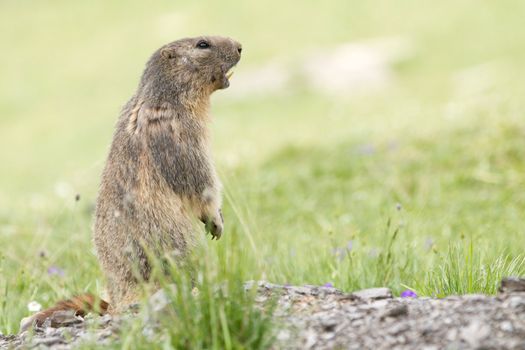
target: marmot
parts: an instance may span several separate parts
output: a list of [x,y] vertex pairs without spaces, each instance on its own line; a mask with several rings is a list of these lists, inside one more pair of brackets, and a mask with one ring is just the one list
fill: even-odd
[[208,112],[211,93],[229,86],[228,72],[240,59],[241,45],[229,38],[215,37],[199,37],[176,41],[161,48],[153,54],[146,66],[137,92],[124,107],[117,125],[108,159],[104,170],[95,212],[94,241],[99,260],[108,280],[109,303],[112,309],[118,310],[136,300],[136,268],[144,280],[148,280],[151,269],[145,248],[157,252],[160,258],[164,254],[176,254],[183,256],[192,242],[193,219],[197,218],[207,223],[213,237],[220,238],[223,228],[221,205],[220,185],[212,162],[208,138]]
[[[150,58],[144,71],[137,91],[123,108],[117,123],[108,158],[103,173],[95,210],[94,241],[99,261],[108,281],[109,307],[110,312],[119,312],[137,300],[137,285],[141,279],[146,281],[150,278],[151,268],[147,255],[152,252],[160,259],[168,254],[181,260],[193,243],[194,222],[201,219],[213,238],[220,239],[223,229],[220,184],[211,158],[208,131],[210,96],[214,91],[229,87],[230,70],[240,61],[242,48],[239,43],[229,38],[216,36],[203,36],[178,40],[159,48]],[[60,302],[55,308],[44,311],[34,316],[30,323],[43,320],[60,307]],[[85,296],[80,305],[87,305],[77,311],[81,313],[90,306]],[[73,299],[62,304],[69,308],[75,303]],[[108,305],[102,304],[98,308],[105,309]]]

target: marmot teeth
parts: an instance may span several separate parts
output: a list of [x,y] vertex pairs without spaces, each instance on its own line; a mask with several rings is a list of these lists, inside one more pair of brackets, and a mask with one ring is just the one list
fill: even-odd
[[230,79],[234,72],[232,71],[228,71],[230,72],[227,72],[225,76],[226,76],[227,79]]

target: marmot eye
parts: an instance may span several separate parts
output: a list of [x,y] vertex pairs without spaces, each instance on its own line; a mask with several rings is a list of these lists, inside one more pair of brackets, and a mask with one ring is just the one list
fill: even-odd
[[197,43],[196,47],[201,49],[205,49],[210,47],[210,45],[207,41],[203,40],[201,40]]

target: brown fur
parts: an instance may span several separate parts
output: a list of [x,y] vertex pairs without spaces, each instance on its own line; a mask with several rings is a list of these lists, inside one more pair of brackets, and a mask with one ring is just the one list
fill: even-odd
[[[220,186],[211,157],[208,136],[208,113],[211,92],[230,86],[226,74],[240,59],[241,45],[232,39],[214,36],[182,39],[163,46],[152,55],[145,68],[137,91],[124,107],[118,120],[108,158],[104,169],[95,211],[94,241],[99,261],[108,281],[109,312],[118,312],[137,301],[137,286],[139,282],[149,280],[152,267],[147,253],[153,253],[157,258],[172,257],[177,261],[181,261],[193,243],[194,224],[197,219],[203,221],[214,239],[220,238],[223,228]],[[81,310],[72,298],[40,314],[48,315],[59,309],[70,309]],[[198,47],[204,40],[210,47]]]
[[[221,208],[220,186],[211,157],[208,136],[208,112],[210,96],[215,90],[228,87],[229,83],[225,75],[240,59],[240,44],[228,38],[218,37],[199,37],[179,40],[164,46],[154,53],[147,64],[137,91],[123,109],[117,125],[108,159],[103,174],[95,213],[94,240],[99,260],[107,277],[111,309],[118,311],[137,300],[137,282],[149,280],[152,267],[147,254],[153,252],[159,259],[170,255],[177,261],[182,259],[194,241],[192,237],[195,218],[205,222],[213,237],[220,238],[223,228]],[[204,41],[209,45],[208,49],[198,47]]]
[[23,320],[21,326],[21,331],[23,331],[34,325],[38,326],[42,326],[47,318],[51,317],[56,311],[73,310],[76,316],[83,316],[92,311],[96,312],[101,315],[107,313],[109,305],[105,301],[98,298],[91,294],[84,294],[65,300],[59,302],[54,306],[43,311],[37,313]]

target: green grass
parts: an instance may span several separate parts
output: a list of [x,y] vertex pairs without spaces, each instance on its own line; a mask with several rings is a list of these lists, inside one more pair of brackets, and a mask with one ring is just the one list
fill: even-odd
[[[153,276],[161,281],[161,285],[172,302],[160,311],[153,311],[151,303],[147,304],[137,317],[124,321],[123,332],[127,336],[114,339],[109,348],[122,349],[149,348],[170,349],[267,349],[272,343],[274,338],[271,316],[274,305],[271,301],[264,312],[254,305],[255,288],[245,291],[242,285],[238,285],[238,274],[242,272],[242,264],[235,264],[227,271],[222,270],[219,274],[215,264],[227,264],[221,258],[205,260],[199,258],[203,254],[207,254],[206,249],[198,249],[192,260],[191,269],[199,272],[195,274],[189,273],[172,261],[169,277],[164,276],[166,267],[154,269]],[[151,294],[149,286],[145,285],[145,295]],[[96,347],[96,344],[87,343],[86,348]],[[148,328],[143,327],[145,318],[147,321]]]
[[[0,247],[0,333],[16,333],[20,319],[28,314],[27,303],[35,299],[46,307],[61,298],[85,291],[101,294],[105,286],[91,244],[91,219],[98,181],[119,108],[133,92],[147,56],[162,43],[183,36],[204,33],[230,34],[244,44],[243,58],[238,71],[278,58],[293,63],[312,50],[348,41],[387,36],[403,37],[414,47],[411,56],[396,64],[393,84],[373,94],[343,98],[328,97],[305,88],[299,81],[283,94],[230,99],[226,90],[213,97],[214,151],[225,190],[226,235],[217,243],[202,238],[202,259],[197,265],[202,272],[201,293],[194,298],[187,287],[174,297],[174,307],[164,334],[152,343],[131,324],[115,347],[265,348],[271,340],[272,328],[265,314],[253,307],[253,298],[241,290],[243,281],[263,278],[275,283],[322,284],[329,282],[346,291],[377,286],[390,286],[396,294],[409,287],[421,295],[440,296],[468,293],[495,293],[501,276],[525,275],[525,115],[525,79],[522,19],[525,3],[515,0],[426,2],[403,0],[392,3],[381,1],[276,2],[249,3],[231,0],[214,3],[125,2],[4,1],[0,7],[0,37],[6,49],[0,57]],[[65,276],[47,275],[50,265],[62,268]],[[213,293],[219,285],[228,285],[228,294]]]

